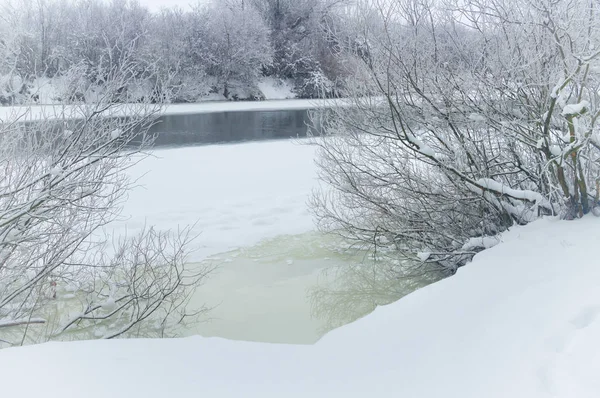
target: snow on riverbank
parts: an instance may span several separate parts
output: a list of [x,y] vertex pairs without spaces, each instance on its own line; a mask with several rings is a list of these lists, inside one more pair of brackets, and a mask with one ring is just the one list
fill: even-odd
[[230,102],[222,101],[186,104],[180,104],[166,105],[164,113],[168,115],[181,114],[189,114],[219,112],[256,111],[264,111],[285,110],[326,108],[338,106],[347,106],[351,104],[348,100],[336,99],[276,99],[278,100],[255,101],[240,101]]
[[176,340],[131,340],[58,343],[0,351],[0,371],[3,392],[6,396],[59,398],[72,397],[198,397],[378,397],[397,396],[421,398],[458,397],[595,397],[600,395],[600,379],[596,376],[600,365],[600,269],[597,259],[600,219],[588,217],[582,220],[570,222],[546,219],[505,233],[500,244],[476,256],[473,262],[450,278],[424,288],[351,324],[330,333],[314,346],[299,346],[233,342],[220,339],[191,338]]
[[[336,99],[281,99],[277,100],[255,101],[221,101],[166,105],[158,112],[163,115],[194,114],[224,112],[257,111],[294,110],[327,108],[352,105],[348,100]],[[88,112],[85,108],[93,105],[33,105],[28,106],[0,107],[0,123],[7,123],[18,120],[25,121],[65,119],[74,119],[84,117]],[[146,111],[156,111],[155,107],[139,104],[123,104],[114,106],[101,114],[108,117],[122,117]]]
[[284,80],[278,79],[271,77],[263,77],[258,84],[258,88],[263,94],[267,100],[284,99],[288,99],[295,98],[294,87],[293,82],[289,80]]
[[160,230],[173,229],[195,223],[193,232],[200,235],[195,243],[199,246],[191,259],[198,260],[239,247],[253,245],[264,239],[286,234],[300,234],[314,229],[313,221],[306,204],[311,191],[317,184],[314,157],[315,148],[290,141],[271,141],[267,142],[203,146],[155,151],[152,156],[143,160],[128,171],[133,179],[137,179],[137,187],[131,192],[122,212],[123,220],[109,225],[105,230],[111,234],[122,235],[126,233],[132,235],[146,226],[155,226]]

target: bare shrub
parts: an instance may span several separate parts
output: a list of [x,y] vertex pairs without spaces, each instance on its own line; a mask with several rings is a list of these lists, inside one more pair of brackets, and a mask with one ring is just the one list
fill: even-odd
[[600,21],[597,2],[491,0],[484,2],[474,0],[439,2],[423,1],[376,2],[364,15],[378,14],[379,25],[364,27],[362,42],[368,43],[362,66],[356,69],[347,94],[352,106],[336,108],[323,136],[313,141],[319,148],[320,177],[329,187],[314,194],[312,206],[322,228],[377,248],[393,248],[411,259],[418,257],[454,270],[467,261],[478,251],[496,243],[492,237],[515,224],[525,224],[542,215],[559,215],[565,218],[580,218],[598,206],[600,163],[598,127]]
[[108,338],[134,334],[163,335],[191,315],[186,308],[190,295],[210,270],[188,268],[185,261],[191,238],[188,228],[173,232],[162,232],[149,228],[139,235],[116,243],[114,250],[108,250],[101,228],[117,218],[122,204],[134,182],[124,172],[143,158],[153,139],[148,132],[161,110],[160,104],[115,104],[125,87],[136,82],[138,65],[123,55],[123,59],[104,68],[102,89],[93,104],[52,107],[17,108],[5,111],[0,126],[0,339],[13,345],[59,338],[79,338],[92,329],[92,336]]

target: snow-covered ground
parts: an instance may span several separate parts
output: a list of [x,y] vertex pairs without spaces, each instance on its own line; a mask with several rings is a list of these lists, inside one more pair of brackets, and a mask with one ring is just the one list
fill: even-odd
[[198,235],[196,250],[189,261],[198,261],[215,254],[246,246],[251,246],[264,239],[286,234],[302,234],[315,228],[306,205],[310,193],[317,185],[314,157],[315,148],[295,141],[269,141],[267,142],[192,147],[156,151],[128,171],[138,186],[131,192],[123,208],[122,220],[106,227],[107,232],[118,235],[136,233],[146,225],[166,230],[194,224],[193,232]]
[[370,397],[527,397],[596,397],[600,395],[600,379],[596,374],[600,366],[600,268],[597,260],[600,220],[591,216],[579,221],[569,222],[546,219],[505,233],[500,244],[476,256],[473,262],[450,278],[424,288],[351,324],[330,333],[314,346],[301,346],[235,342],[221,339],[195,337],[176,340],[133,340],[56,343],[0,351],[0,371],[3,395],[25,397],[180,397]]
[[293,83],[290,81],[278,79],[271,77],[263,77],[258,84],[258,88],[263,94],[267,100],[291,99],[296,97],[296,95],[293,91]]

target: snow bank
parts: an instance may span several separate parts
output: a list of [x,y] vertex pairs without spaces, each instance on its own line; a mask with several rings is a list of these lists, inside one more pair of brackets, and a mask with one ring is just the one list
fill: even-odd
[[25,397],[157,397],[377,397],[390,396],[424,398],[455,397],[596,397],[600,395],[600,379],[596,376],[600,365],[600,269],[594,248],[598,248],[600,219],[588,217],[578,221],[568,222],[545,219],[505,233],[500,244],[477,255],[473,262],[452,277],[422,289],[351,324],[330,333],[314,346],[299,346],[233,342],[220,339],[191,338],[178,340],[133,340],[56,343],[0,351],[0,371],[3,395]]
[[[254,101],[221,101],[166,105],[160,113],[166,115],[193,114],[223,112],[256,111],[295,110],[327,108],[351,105],[350,100],[332,99],[290,99],[286,100]],[[28,121],[46,119],[71,119],[84,117],[88,112],[85,105],[35,105],[29,106],[0,107],[0,123],[6,123],[17,120],[22,121]],[[140,104],[121,104],[113,107],[102,114],[112,117],[122,117],[141,112],[147,110],[148,106]]]
[[462,247],[463,250],[471,250],[479,248],[488,249],[498,244],[500,239],[496,236],[483,236],[481,237],[474,237],[469,239]]
[[350,100],[334,99],[281,99],[277,100],[257,101],[224,101],[206,102],[190,104],[176,104],[165,106],[164,114],[170,115],[179,114],[189,114],[219,112],[254,111],[264,111],[283,110],[327,108],[341,106],[351,106]]

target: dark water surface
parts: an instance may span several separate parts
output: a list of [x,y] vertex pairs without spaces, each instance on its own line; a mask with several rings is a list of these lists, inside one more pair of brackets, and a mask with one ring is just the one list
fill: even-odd
[[[226,143],[238,143],[243,142],[306,137],[308,133],[320,133],[327,116],[328,110],[284,109],[282,110],[265,110],[231,111],[201,113],[164,115],[159,117],[149,132],[154,138],[154,148],[180,147]],[[67,129],[77,131],[85,121],[78,119],[68,119],[40,125],[40,121],[29,121],[19,124],[36,136],[38,140],[50,139],[54,140],[63,136],[63,131]],[[136,147],[141,143],[141,139],[134,139],[131,143],[131,147]]]
[[320,123],[315,123],[309,115],[309,110],[279,110],[275,111],[243,111],[190,114],[166,115],[159,118],[157,124],[152,127],[150,132],[156,135],[154,147],[176,147],[209,144],[296,138],[306,136],[309,130],[320,130]]

